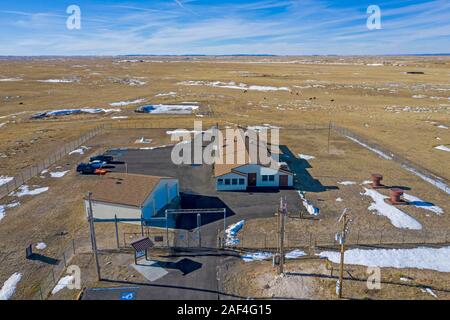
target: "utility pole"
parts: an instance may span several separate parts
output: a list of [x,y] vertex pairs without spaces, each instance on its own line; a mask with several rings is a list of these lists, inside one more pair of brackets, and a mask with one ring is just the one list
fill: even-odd
[[339,242],[340,246],[340,270],[338,286],[337,288],[338,294],[339,299],[342,299],[343,287],[344,262],[345,252],[345,245],[346,237],[349,231],[349,226],[352,220],[349,219],[347,212],[347,208],[345,208],[338,222],[342,223],[342,227],[341,232],[336,235],[336,240]]
[[90,233],[92,248],[94,255],[96,265],[96,269],[98,281],[101,281],[101,277],[100,266],[98,256],[98,252],[95,233],[95,229],[94,222],[92,206],[92,192],[89,192],[88,195],[89,206],[88,215],[88,219],[90,227]]
[[287,200],[282,198],[280,199],[279,218],[279,258],[280,256],[278,274],[283,274],[284,272],[284,262],[285,258],[284,253],[284,249],[285,227],[285,220],[287,213]]

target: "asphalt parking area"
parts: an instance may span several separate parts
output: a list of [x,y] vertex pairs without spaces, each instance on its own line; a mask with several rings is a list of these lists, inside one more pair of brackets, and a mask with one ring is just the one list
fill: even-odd
[[[119,162],[125,162],[109,169],[114,172],[126,172],[140,174],[173,177],[178,179],[180,183],[180,193],[182,197],[181,205],[183,209],[200,208],[227,208],[227,225],[242,220],[267,217],[273,216],[277,209],[281,197],[286,197],[288,204],[289,211],[297,213],[300,209],[299,196],[295,190],[263,190],[251,192],[216,192],[213,176],[212,166],[206,165],[199,166],[179,165],[173,164],[171,160],[171,147],[149,150],[124,150],[112,152]],[[217,235],[217,229],[223,230],[223,222],[215,219],[203,219],[205,229],[214,229]],[[223,219],[219,215],[217,219]]]

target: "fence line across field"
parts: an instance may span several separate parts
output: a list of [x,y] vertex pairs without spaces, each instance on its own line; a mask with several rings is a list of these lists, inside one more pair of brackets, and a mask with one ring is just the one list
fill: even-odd
[[[346,245],[353,246],[378,246],[383,245],[387,246],[392,245],[392,246],[425,245],[445,245],[450,243],[450,232],[444,229],[440,230],[416,231],[374,230],[361,229],[352,231],[347,238]],[[310,247],[320,247],[337,246],[336,233],[323,233],[310,231],[287,232],[285,238],[285,247],[290,249]],[[238,235],[239,243],[230,247],[241,249],[263,249],[272,250],[278,247],[279,238],[278,234],[252,234],[248,235]]]

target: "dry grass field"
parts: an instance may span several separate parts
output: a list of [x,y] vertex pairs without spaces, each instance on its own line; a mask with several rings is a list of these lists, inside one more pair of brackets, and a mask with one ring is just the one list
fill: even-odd
[[[106,148],[136,147],[135,141],[142,137],[154,140],[149,147],[171,143],[165,129],[147,130],[134,128],[192,128],[194,120],[203,120],[205,128],[215,123],[223,125],[275,125],[281,127],[281,144],[288,146],[294,155],[305,154],[314,156],[304,171],[325,188],[322,192],[307,191],[305,196],[321,209],[320,222],[313,224],[300,220],[293,220],[288,223],[288,231],[295,233],[306,229],[333,232],[337,229],[336,220],[345,207],[350,207],[355,228],[395,229],[387,219],[367,211],[372,199],[360,194],[365,191],[360,183],[370,179],[370,173],[378,172],[384,175],[386,184],[411,188],[409,192],[442,208],[445,212],[440,216],[415,207],[403,209],[421,224],[424,230],[446,229],[450,227],[449,213],[450,207],[449,195],[404,170],[396,162],[384,160],[368,150],[333,132],[328,146],[328,130],[287,129],[294,126],[320,125],[324,127],[333,122],[408,159],[444,179],[450,181],[450,153],[434,147],[450,145],[450,57],[200,57],[192,58],[145,57],[127,61],[123,58],[73,58],[0,60],[0,176],[12,177],[25,168],[46,158],[48,154],[97,126],[123,126],[118,130],[107,130],[85,145],[91,148],[82,155],[69,155],[49,169],[53,171],[71,170],[64,178],[36,177],[26,184],[49,187],[49,191],[36,196],[19,198],[20,206],[6,210],[6,216],[0,222],[0,284],[18,270],[24,275],[14,298],[27,298],[35,296],[37,286],[49,269],[38,262],[25,260],[24,251],[28,244],[43,241],[49,246],[45,254],[58,258],[71,239],[81,239],[81,249],[90,249],[82,199],[91,182],[89,177],[77,178],[73,169],[77,163]],[[145,104],[178,104],[197,102],[201,107],[191,115],[152,115],[134,113],[135,108]],[[364,292],[363,286],[355,282],[352,294],[362,298],[428,298],[416,287],[407,288],[389,284],[395,289],[380,293]],[[34,120],[30,118],[35,113],[66,108],[92,108],[121,109],[104,114],[74,115]],[[243,238],[258,233],[275,234],[274,218],[247,221],[242,233]],[[449,274],[435,272],[417,273],[413,270],[405,270],[423,284],[446,286]],[[303,297],[333,298],[334,281],[313,278],[315,291]],[[241,278],[254,271],[254,281],[268,272],[270,263],[259,263],[256,271],[249,264],[233,266]],[[242,288],[235,294],[257,296],[271,296],[256,283]],[[225,284],[230,291],[237,290],[240,278],[231,272]],[[382,278],[394,281],[401,271],[388,268]],[[306,262],[305,271],[324,269],[320,261]],[[147,102],[118,106],[109,104],[141,99]],[[0,205],[14,203],[15,197],[0,198]],[[357,276],[364,277],[364,268],[352,267]],[[355,185],[339,185],[344,181],[355,181]],[[110,238],[105,235],[104,244],[109,245]],[[293,263],[289,267],[296,272],[298,267]],[[100,234],[110,234],[109,230],[99,230]],[[39,82],[51,79],[64,82]]]

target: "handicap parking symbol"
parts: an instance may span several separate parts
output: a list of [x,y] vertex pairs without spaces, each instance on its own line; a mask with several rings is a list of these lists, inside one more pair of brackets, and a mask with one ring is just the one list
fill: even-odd
[[135,292],[122,292],[121,295],[120,300],[135,300]]

